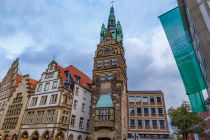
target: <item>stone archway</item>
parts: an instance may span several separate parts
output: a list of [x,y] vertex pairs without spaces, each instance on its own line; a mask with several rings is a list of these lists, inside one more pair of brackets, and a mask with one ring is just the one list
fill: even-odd
[[5,135],[3,140],[9,140],[9,135],[7,134]]
[[70,136],[69,134],[68,140],[73,140],[73,134],[71,134]]
[[55,140],[64,140],[65,138],[63,133],[61,132],[57,134]]
[[31,140],[39,140],[39,135],[37,131],[35,131],[31,136]]
[[20,140],[28,140],[28,133],[29,132],[25,131],[21,134]]
[[77,139],[78,140],[82,140],[82,136],[80,134]]
[[18,140],[18,138],[17,134],[13,134],[12,137],[12,139],[10,140]]
[[48,130],[46,131],[42,134],[41,140],[49,140],[50,138],[50,132]]

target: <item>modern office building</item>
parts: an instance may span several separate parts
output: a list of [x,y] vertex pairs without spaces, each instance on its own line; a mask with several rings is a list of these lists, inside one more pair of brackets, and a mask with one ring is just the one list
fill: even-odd
[[165,139],[169,138],[169,131],[168,126],[167,115],[164,98],[164,94],[160,91],[128,91],[127,97],[128,99],[128,139]]

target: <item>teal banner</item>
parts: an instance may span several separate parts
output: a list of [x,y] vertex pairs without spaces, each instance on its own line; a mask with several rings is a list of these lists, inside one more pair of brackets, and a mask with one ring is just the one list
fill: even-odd
[[[170,45],[175,59],[178,67],[185,87],[186,93],[188,96],[190,100],[191,105],[194,112],[203,112],[205,109],[204,98],[203,100],[202,90],[206,88],[206,84],[203,75],[193,48],[192,41],[188,30],[187,25],[183,19],[179,7],[177,7],[159,17],[165,32]],[[198,104],[203,105],[196,108],[196,104]],[[194,93],[197,96],[193,96]]]

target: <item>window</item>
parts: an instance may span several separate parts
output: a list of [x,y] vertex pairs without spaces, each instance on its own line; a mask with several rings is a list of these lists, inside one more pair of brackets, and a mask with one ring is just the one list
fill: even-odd
[[74,115],[72,115],[70,125],[73,126],[75,125],[75,120],[76,116]]
[[82,129],[83,127],[84,118],[80,117],[79,128]]
[[80,83],[81,77],[77,76],[79,75],[74,75],[75,78],[78,83]]
[[150,103],[154,103],[155,102],[154,97],[150,97]]
[[52,96],[51,94],[50,104],[55,104],[57,101],[57,94],[53,94]]
[[138,127],[142,127],[142,120],[138,120]]
[[155,108],[151,108],[151,113],[152,115],[156,115],[156,109]]
[[47,122],[49,123],[53,123],[54,120],[55,110],[48,110],[47,113]]
[[40,101],[40,105],[45,105],[47,100],[47,96],[42,96]]
[[38,97],[33,97],[31,102],[31,106],[36,106],[37,101]]
[[153,127],[157,127],[157,120],[152,120],[152,125]]
[[129,110],[129,114],[131,115],[135,115],[134,108],[135,107],[130,107]]
[[110,109],[102,109],[98,110],[99,112],[99,114],[98,119],[100,120],[107,121],[105,120],[110,120],[111,119],[110,116]]
[[102,67],[103,63],[103,61],[102,60],[98,60],[97,63],[97,67]]
[[160,103],[161,103],[161,97],[157,97],[157,102]]
[[81,111],[84,112],[85,110],[85,104],[83,102],[82,105]]
[[105,67],[110,66],[110,60],[105,60]]
[[129,96],[129,101],[130,103],[134,103],[134,96]]
[[37,92],[40,92],[42,88],[42,84],[39,84],[37,90]]
[[135,120],[134,119],[130,119],[130,126],[134,127],[135,125]]
[[78,95],[79,89],[79,87],[76,87],[75,91],[75,95]]
[[140,96],[136,96],[136,103],[140,103],[141,101],[141,97]]
[[140,115],[141,113],[141,108],[139,107],[137,107],[137,114]]
[[109,55],[110,53],[110,49],[109,48],[105,48],[105,55]]
[[147,115],[149,114],[149,112],[148,108],[144,108],[144,114]]
[[49,87],[50,83],[46,83],[44,88],[44,92],[45,91],[49,90]]
[[105,74],[100,74],[100,81],[101,81],[105,80]]
[[166,127],[165,126],[164,120],[159,120],[160,126],[160,128]]
[[50,65],[49,68],[51,70],[53,70],[53,65]]
[[158,114],[163,115],[163,109],[162,108],[158,108]]
[[74,100],[73,108],[76,109],[77,107],[77,100]]
[[112,80],[113,78],[113,73],[108,73],[108,80]]
[[116,66],[117,64],[117,59],[115,57],[114,60],[113,58],[111,62],[112,66]]
[[145,127],[150,127],[150,121],[149,120],[145,120]]
[[58,85],[58,81],[54,81],[53,84],[52,89],[56,89]]
[[148,97],[143,97],[143,103],[148,103]]

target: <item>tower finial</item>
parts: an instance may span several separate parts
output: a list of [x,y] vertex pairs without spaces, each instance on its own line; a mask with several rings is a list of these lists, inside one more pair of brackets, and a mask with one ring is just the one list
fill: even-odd
[[110,2],[112,4],[112,8],[113,6],[114,0],[113,0]]

